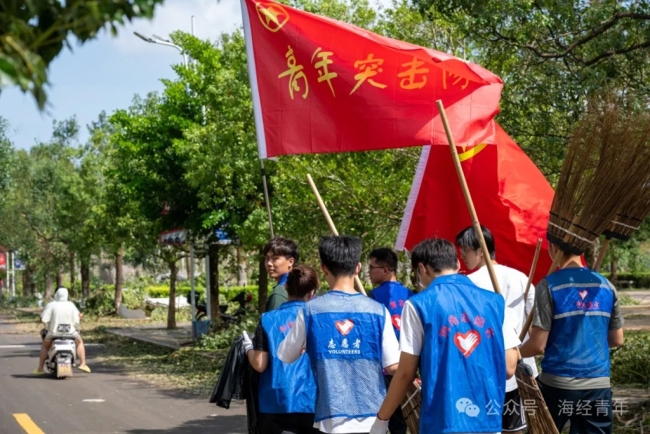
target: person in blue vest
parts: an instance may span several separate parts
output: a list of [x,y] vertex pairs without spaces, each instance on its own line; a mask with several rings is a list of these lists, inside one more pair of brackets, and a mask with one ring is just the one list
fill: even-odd
[[347,236],[328,236],[322,238],[319,247],[321,269],[331,290],[325,294],[307,303],[300,312],[291,331],[280,345],[277,356],[284,362],[291,363],[298,360],[304,350],[309,356],[317,385],[315,423],[320,431],[326,433],[369,433],[386,392],[383,370],[391,376],[396,371],[399,359],[399,346],[392,326],[389,312],[384,306],[356,291],[354,285],[354,277],[359,273],[362,244],[360,238]]
[[316,272],[310,267],[300,265],[295,267],[288,273],[286,285],[288,300],[276,309],[263,314],[256,330],[254,345],[246,332],[243,333],[245,351],[252,367],[260,373],[259,394],[259,425],[264,433],[273,434],[289,433],[302,434],[310,434],[318,432],[313,428],[316,394],[316,386],[310,363],[308,354],[302,354],[296,363],[290,365],[282,362],[277,356],[277,350],[281,342],[291,329],[299,311],[304,307],[306,301],[310,300],[320,285]]
[[274,310],[287,301],[288,296],[285,286],[289,271],[297,264],[299,257],[299,250],[296,242],[292,240],[280,237],[276,237],[269,241],[263,249],[263,253],[265,262],[265,267],[269,276],[277,282],[267,300],[265,307],[265,313]]
[[[398,264],[398,258],[396,253],[390,248],[377,248],[370,252],[369,256],[368,273],[370,281],[375,287],[368,295],[385,306],[388,310],[391,316],[391,321],[397,338],[399,341],[400,333],[400,327],[402,310],[405,303],[414,293],[398,282],[396,276]],[[391,417],[389,423],[389,430],[391,434],[406,434],[407,430],[407,426],[400,407],[398,408]],[[386,375],[385,378],[387,388],[389,387],[392,376]]]
[[[610,349],[624,344],[623,321],[616,289],[607,279],[598,273],[582,266],[582,261],[579,256],[563,251],[560,263],[560,269],[540,281],[536,286],[534,314],[529,340],[521,346],[522,357],[531,357],[543,353],[542,372],[538,378],[538,383],[547,406],[559,431],[570,421],[570,434],[613,433],[612,394],[610,383]],[[549,247],[550,256],[555,257],[559,247],[551,243]]]
[[422,388],[419,433],[424,434],[455,433],[501,433],[503,400],[506,378],[513,377],[518,360],[517,347],[520,343],[512,325],[506,320],[504,298],[498,294],[481,289],[472,283],[467,276],[457,274],[460,267],[454,244],[446,240],[434,238],[423,241],[414,248],[411,255],[412,266],[417,278],[425,289],[408,300],[403,308],[400,338],[401,357],[398,368],[370,434],[386,434],[390,417],[403,400],[418,368],[421,374]]

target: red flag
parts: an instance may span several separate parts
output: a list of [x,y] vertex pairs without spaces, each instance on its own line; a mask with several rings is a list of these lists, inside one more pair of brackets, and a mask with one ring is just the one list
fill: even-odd
[[[491,231],[495,239],[496,261],[501,264],[515,268],[524,273],[529,274],[538,238],[544,239],[534,279],[535,283],[545,276],[552,262],[548,254],[546,231],[554,191],[540,171],[517,144],[496,124],[496,146],[477,145],[460,153],[463,168],[480,223]],[[425,238],[435,236],[454,241],[458,232],[472,224],[448,146],[424,147],[406,208],[396,246],[398,250],[409,249]]]
[[435,102],[442,99],[458,144],[493,143],[495,131],[493,117],[497,114],[502,82],[498,77],[482,67],[440,52],[380,36],[354,26],[269,1],[241,0],[260,158],[290,154],[359,151],[448,143]]

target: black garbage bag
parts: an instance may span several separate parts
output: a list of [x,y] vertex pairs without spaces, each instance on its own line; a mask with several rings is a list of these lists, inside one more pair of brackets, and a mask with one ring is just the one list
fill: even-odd
[[238,336],[234,341],[229,352],[221,372],[212,393],[209,402],[214,403],[221,408],[229,409],[231,400],[234,399],[238,400],[245,399],[244,385],[245,373],[250,367],[243,346],[243,340],[242,336]]

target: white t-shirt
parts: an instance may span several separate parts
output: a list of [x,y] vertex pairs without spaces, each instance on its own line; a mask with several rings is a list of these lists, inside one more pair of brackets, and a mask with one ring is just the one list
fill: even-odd
[[[527,298],[524,302],[524,296],[528,278],[525,274],[515,269],[498,264],[493,264],[495,272],[506,306],[506,315],[511,323],[515,325],[515,332],[519,335],[525,323],[528,313],[534,308],[535,286],[531,285]],[[494,291],[487,267],[488,266],[484,266],[473,273],[468,275],[468,278],[477,286],[485,290]],[[531,367],[534,377],[538,376],[538,372],[534,357],[523,359],[526,364]],[[517,389],[517,382],[514,376],[506,382],[506,392]],[[524,341],[528,340],[528,336],[525,336]]]
[[[306,330],[303,310],[301,310],[298,315],[293,327],[278,348],[278,358],[285,363],[292,363],[299,358],[306,346]],[[369,432],[377,417],[371,417],[352,419],[339,417],[325,420],[315,423],[314,427],[325,433],[356,433]],[[399,344],[396,337],[388,310],[384,306],[385,318],[382,339],[382,367],[384,368],[398,363],[400,355]]]
[[47,330],[54,335],[59,335],[63,333],[58,332],[58,325],[66,324],[70,326],[69,332],[65,333],[71,335],[75,333],[80,321],[79,316],[79,312],[75,304],[69,301],[52,301],[46,305],[41,315],[41,321],[47,324]]
[[[400,351],[417,356],[420,356],[423,345],[424,337],[424,329],[420,318],[416,310],[411,301],[407,301],[404,306],[401,319],[400,342]],[[520,343],[518,336],[515,332],[513,325],[508,320],[507,314],[504,319],[504,323],[502,327],[502,331],[504,339],[504,350],[517,347]],[[499,432],[493,433],[484,433],[487,434],[502,434]],[[457,433],[460,434],[474,434],[472,433]]]

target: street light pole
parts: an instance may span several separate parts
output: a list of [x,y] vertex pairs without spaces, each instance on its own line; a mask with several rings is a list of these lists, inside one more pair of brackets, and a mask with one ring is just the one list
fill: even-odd
[[[146,42],[176,48],[180,52],[183,57],[184,65],[185,69],[187,70],[189,66],[188,63],[188,58],[185,52],[182,47],[162,38],[155,35],[152,37],[148,37],[134,31],[134,34],[141,39]],[[190,94],[189,93],[189,84],[186,83],[186,93]]]
[[153,37],[148,37],[141,34],[137,32],[134,32],[135,35],[146,42],[151,43],[172,47],[178,49],[182,56],[183,56],[185,69],[188,67],[188,60],[187,56],[182,47],[175,44],[168,40],[163,39],[154,35]]

